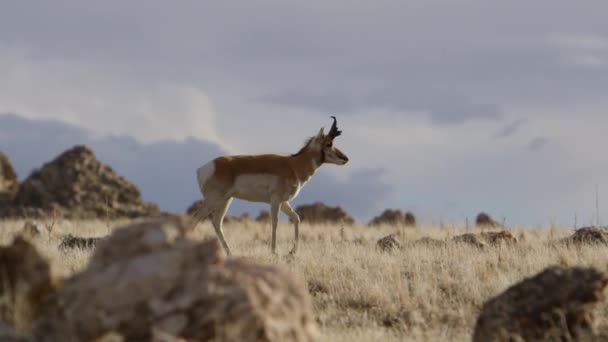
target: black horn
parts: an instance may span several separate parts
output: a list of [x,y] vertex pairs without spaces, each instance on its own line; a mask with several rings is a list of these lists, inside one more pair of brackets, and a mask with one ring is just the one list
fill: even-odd
[[337,125],[337,121],[335,116],[331,116],[332,120],[333,118],[333,123],[328,134],[328,137],[331,137],[332,139],[340,135],[341,135],[342,131],[338,130]]

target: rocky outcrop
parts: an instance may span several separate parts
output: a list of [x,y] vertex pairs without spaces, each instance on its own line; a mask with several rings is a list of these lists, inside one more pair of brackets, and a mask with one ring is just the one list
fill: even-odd
[[465,243],[479,248],[483,248],[487,246],[497,246],[506,245],[504,246],[512,245],[517,242],[517,240],[510,231],[503,230],[503,231],[492,232],[470,233],[466,233],[461,235],[455,236],[452,240],[458,243]]
[[21,216],[46,216],[51,215],[69,218],[85,219],[100,218],[108,219],[129,218],[158,215],[159,211],[158,207],[154,204],[143,201],[140,193],[136,186],[117,174],[109,167],[97,160],[93,152],[85,146],[75,146],[32,173],[21,185],[11,206],[3,211],[0,215],[16,217]]
[[350,225],[354,224],[354,219],[340,207],[331,207],[319,202],[311,204],[298,206],[295,210],[303,223],[314,224],[345,224]]
[[413,213],[409,212],[409,211],[404,213],[400,210],[387,209],[378,216],[374,217],[369,223],[370,226],[385,225],[401,226],[412,227],[416,226],[416,219]]
[[578,229],[570,236],[566,238],[561,240],[562,243],[575,246],[580,245],[599,245],[608,246],[608,229],[605,227],[583,227]]
[[503,231],[489,232],[480,232],[480,238],[488,244],[493,246],[506,245],[511,245],[517,243],[517,240],[510,231],[504,230]]
[[604,340],[597,337],[594,327],[595,318],[593,312],[595,306],[604,301],[604,290],[608,282],[606,275],[592,268],[573,268],[551,267],[534,276],[526,279],[512,286],[503,293],[485,303],[476,324],[473,338],[473,342],[490,341],[597,341]]
[[476,220],[476,226],[483,227],[501,227],[502,225],[497,222],[488,214],[484,212],[482,212],[477,215]]
[[486,243],[477,235],[472,233],[464,233],[466,234],[459,235],[452,238],[452,241],[456,243],[465,244],[482,249],[486,247]]
[[111,236],[99,241],[86,269],[57,285],[51,280],[48,264],[27,241],[19,238],[11,246],[0,248],[0,296],[14,300],[1,302],[1,319],[36,341],[91,341],[113,336],[119,340],[134,341],[175,341],[179,340],[200,341],[315,341],[318,337],[310,296],[303,280],[279,267],[261,265],[244,259],[224,259],[222,249],[216,239],[201,242],[189,239],[185,222],[179,219],[157,219],[141,221],[116,229]]
[[55,291],[55,283],[52,278],[49,264],[38,252],[31,243],[21,237],[17,237],[9,246],[0,246],[0,298],[4,299],[0,303],[0,321],[12,326],[18,333],[29,332],[32,328],[32,323],[38,319],[46,313],[45,309],[51,306],[53,295]]
[[390,234],[378,240],[376,244],[379,249],[383,251],[390,251],[401,248],[401,246],[397,240],[396,239],[394,234]]
[[19,188],[19,182],[16,174],[8,158],[5,154],[0,151],[0,208],[1,208],[10,204],[14,198]]
[[269,211],[263,210],[262,210],[255,219],[256,222],[263,223],[267,223],[271,222],[271,220]]

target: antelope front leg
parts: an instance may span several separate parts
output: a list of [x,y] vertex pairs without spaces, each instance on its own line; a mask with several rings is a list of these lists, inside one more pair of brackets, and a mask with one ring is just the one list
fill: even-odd
[[293,255],[297,253],[299,242],[299,227],[300,219],[298,215],[293,209],[288,202],[283,202],[281,206],[281,210],[288,216],[294,225],[294,239],[295,237],[293,249],[289,253]]
[[270,211],[272,226],[272,245],[271,243],[272,254],[277,254],[276,251],[276,233],[278,222],[279,215],[279,211],[281,207],[281,203],[280,202],[276,203],[274,201],[271,205],[271,213]]

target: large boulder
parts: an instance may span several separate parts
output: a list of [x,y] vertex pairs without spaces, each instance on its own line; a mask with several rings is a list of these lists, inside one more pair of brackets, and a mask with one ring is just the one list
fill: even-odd
[[599,340],[594,329],[595,319],[593,313],[595,306],[604,300],[604,290],[608,282],[608,276],[592,268],[573,267],[575,268],[549,267],[540,273],[524,280],[512,286],[503,293],[487,301],[483,306],[474,331],[473,341],[573,341],[582,340],[586,341]]
[[453,237],[452,241],[459,243],[465,243],[476,247],[483,248],[488,245],[491,246],[510,246],[516,243],[517,240],[510,231],[504,230],[502,231],[492,231],[477,233],[467,233],[463,234]]
[[476,220],[476,226],[481,227],[501,227],[502,225],[494,220],[490,215],[484,212],[481,212],[477,215]]
[[180,219],[168,220],[147,220],[119,228],[109,237],[99,242],[86,269],[67,280],[57,295],[57,311],[38,324],[35,334],[39,341],[92,341],[111,333],[130,341],[168,340],[209,341],[313,341],[318,337],[310,298],[303,281],[282,268],[260,265],[248,260],[236,259],[226,260],[217,239],[201,242],[188,239],[186,225]]
[[19,183],[18,178],[8,158],[5,154],[0,151],[0,208],[7,205],[11,203],[19,188]]
[[377,241],[376,245],[380,250],[385,251],[390,251],[401,248],[401,246],[395,237],[395,234],[391,234],[382,238]]
[[561,240],[561,242],[567,245],[577,246],[584,245],[599,245],[608,246],[608,229],[605,227],[598,227],[592,226],[590,227],[583,227],[578,229],[570,236],[566,238]]
[[19,332],[28,332],[32,327],[32,323],[45,313],[44,309],[49,307],[55,290],[55,285],[48,262],[40,255],[33,245],[19,235],[9,246],[0,246],[0,298],[4,298],[0,303],[0,321],[9,325]]
[[517,239],[510,231],[506,230],[500,231],[494,231],[482,232],[479,234],[481,239],[490,245],[496,246],[503,245],[512,245],[517,243]]
[[266,210],[262,210],[255,219],[256,222],[261,223],[266,223],[271,222],[270,212]]
[[22,184],[14,199],[12,207],[3,211],[2,216],[32,216],[55,215],[70,218],[86,219],[95,218],[114,219],[158,215],[159,211],[157,205],[143,201],[140,192],[136,186],[117,174],[109,167],[97,160],[94,153],[88,148],[84,146],[75,146],[32,173]]
[[412,227],[416,226],[416,219],[414,215],[409,211],[404,213],[400,210],[387,209],[379,215],[373,218],[369,223],[370,226],[374,226],[386,224],[387,225]]
[[350,225],[354,224],[354,219],[340,207],[331,207],[319,202],[311,204],[298,206],[295,210],[303,223],[304,222],[311,224],[345,224]]

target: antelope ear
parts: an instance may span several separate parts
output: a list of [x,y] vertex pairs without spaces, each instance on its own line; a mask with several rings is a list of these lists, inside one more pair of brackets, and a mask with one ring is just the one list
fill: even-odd
[[324,133],[324,127],[322,127],[319,131],[315,139],[319,140],[323,138],[324,138],[325,134]]

